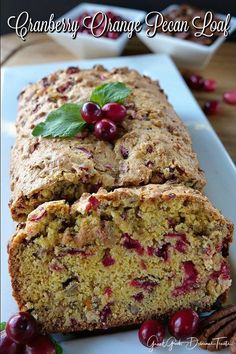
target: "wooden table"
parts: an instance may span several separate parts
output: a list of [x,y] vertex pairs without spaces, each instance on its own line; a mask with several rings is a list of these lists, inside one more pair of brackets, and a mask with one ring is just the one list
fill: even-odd
[[[45,34],[32,34],[27,37],[26,42],[22,42],[15,34],[8,34],[1,37],[2,45],[2,56],[1,60],[2,66],[7,66],[33,64],[60,61],[72,60],[79,59],[56,43]],[[224,43],[221,47],[212,60],[206,69],[202,70],[200,74],[207,78],[216,79],[218,84],[217,90],[213,93],[199,92],[193,92],[201,107],[207,99],[213,99],[222,100],[222,96],[225,90],[236,89],[236,43]],[[210,121],[223,143],[235,163],[236,161],[236,106],[229,105],[222,103],[220,115],[209,117]],[[135,37],[129,41],[123,55],[131,55],[149,53],[150,51]]]

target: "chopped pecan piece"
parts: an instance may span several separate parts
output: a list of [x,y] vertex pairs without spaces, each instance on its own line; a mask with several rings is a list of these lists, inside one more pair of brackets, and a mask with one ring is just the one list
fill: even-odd
[[235,343],[236,335],[234,339],[234,335],[236,332],[236,305],[229,305],[215,312],[209,317],[203,321],[200,326],[201,330],[198,337],[199,341],[199,346],[203,349],[211,351],[218,351],[229,346],[231,343],[230,347],[231,353],[236,353],[235,349],[236,349]]
[[230,350],[232,354],[236,354],[236,330],[230,340],[230,345],[229,343],[230,347]]

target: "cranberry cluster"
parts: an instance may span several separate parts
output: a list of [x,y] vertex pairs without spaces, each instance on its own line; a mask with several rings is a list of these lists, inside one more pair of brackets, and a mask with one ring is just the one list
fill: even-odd
[[[103,15],[99,14],[95,16],[94,27],[98,26],[94,31],[95,35],[97,36],[102,35],[100,36],[104,37],[115,40],[122,34],[120,32],[106,31],[104,29],[104,25],[103,23],[99,26],[102,20],[102,16]],[[92,21],[92,17],[97,13],[95,12],[92,13],[84,12],[74,20],[80,24],[79,28],[79,32],[88,34],[92,34],[90,28],[85,28],[90,26]],[[108,20],[110,20],[112,24],[116,21],[121,21],[124,19],[111,11],[106,11],[105,14]],[[84,25],[84,18],[90,16],[90,18],[86,19],[86,24],[85,22],[86,27]]]
[[0,354],[55,354],[56,352],[54,344],[48,335],[42,335],[39,330],[36,320],[27,312],[20,312],[20,313],[11,317],[7,322],[5,331],[1,331],[0,348]]
[[[192,74],[186,78],[186,81],[189,87],[195,90],[202,90],[208,92],[212,92],[216,90],[217,84],[216,80],[210,79],[205,79],[201,76],[196,74]],[[217,114],[220,110],[220,102],[217,100],[208,100],[210,101],[206,101],[203,107],[204,112],[208,115],[213,115]],[[236,90],[229,90],[231,91],[226,91],[223,96],[224,101],[229,104],[235,105],[236,103]]]
[[[175,337],[178,340],[184,340],[195,335],[199,327],[200,320],[198,314],[194,310],[190,309],[184,309],[178,311],[171,316],[168,323],[168,329],[171,335]],[[163,324],[160,320],[155,320],[149,319],[144,322],[141,326],[138,333],[139,339],[142,344],[150,348],[160,346],[164,340],[165,332],[165,328]]]
[[117,136],[117,124],[123,121],[127,113],[125,106],[121,104],[113,102],[105,104],[102,108],[96,103],[92,102],[87,102],[82,105],[81,111],[81,115],[84,120],[89,124],[94,124],[94,134],[98,139],[106,141],[113,141]]

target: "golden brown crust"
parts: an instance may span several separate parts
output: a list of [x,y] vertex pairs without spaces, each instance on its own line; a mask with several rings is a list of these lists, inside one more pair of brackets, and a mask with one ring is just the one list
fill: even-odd
[[[40,204],[46,201],[54,199],[77,199],[85,191],[90,192],[99,186],[109,189],[121,186],[136,186],[151,183],[163,183],[168,180],[173,180],[201,190],[206,182],[198,163],[196,155],[192,150],[191,141],[188,131],[176,114],[157,83],[149,78],[127,68],[115,69],[108,71],[101,66],[88,70],[82,70],[72,74],[67,70],[61,70],[52,74],[38,82],[27,87],[19,97],[19,108],[17,120],[17,140],[12,152],[11,175],[11,185],[12,193],[11,210],[14,220],[24,220],[27,214]],[[119,81],[123,82],[132,89],[132,93],[125,103],[128,109],[128,114],[120,129],[119,138],[112,144],[99,141],[92,134],[85,131],[81,138],[63,139],[54,139],[36,138],[32,136],[32,130],[34,126],[44,120],[49,112],[67,102],[74,102],[87,100],[93,88],[101,83]]]

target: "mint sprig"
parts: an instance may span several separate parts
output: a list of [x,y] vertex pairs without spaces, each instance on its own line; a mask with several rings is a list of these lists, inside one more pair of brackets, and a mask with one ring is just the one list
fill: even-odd
[[0,325],[0,331],[1,331],[5,330],[6,324],[6,322],[1,322]]
[[[52,137],[69,138],[73,137],[85,128],[86,126],[89,127],[87,123],[83,119],[80,112],[82,107],[83,103],[66,103],[54,111],[49,113],[45,121],[40,123],[33,129],[32,134],[34,136],[41,136],[47,138]],[[107,83],[97,86],[92,92],[89,100],[98,104],[102,107],[107,103],[112,102],[123,103],[124,99],[132,92],[124,83],[120,82],[116,82],[112,83]]]
[[63,354],[63,350],[59,343],[52,337],[51,338],[51,339],[54,345],[56,353],[54,354]]
[[34,128],[32,132],[33,136],[52,137],[58,137],[67,138],[75,136],[78,133],[85,127],[86,123],[82,118],[80,112],[81,106],[73,103],[68,103],[53,111],[48,115],[45,121],[40,123]]
[[93,102],[98,103],[101,107],[107,103],[112,102],[123,103],[124,99],[131,93],[131,91],[126,85],[121,82],[117,82],[113,83],[106,83],[96,87],[92,92],[90,99]]

